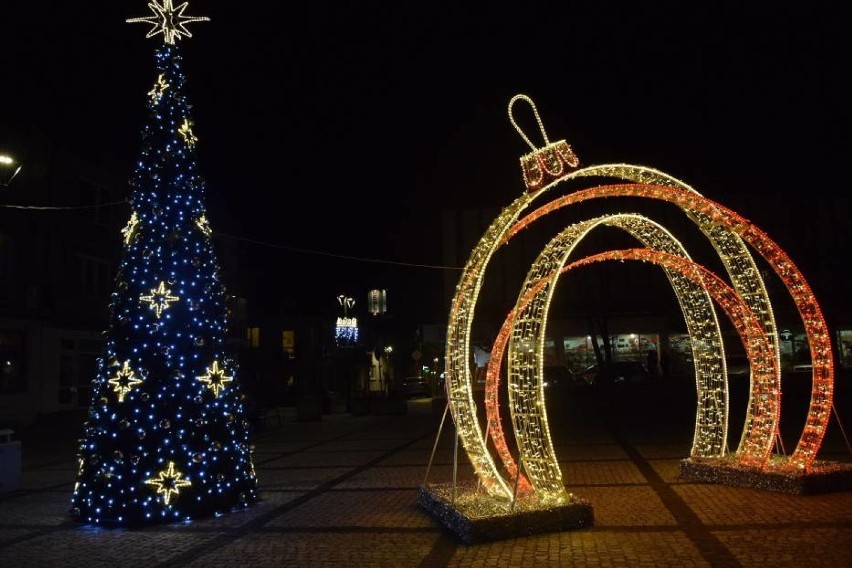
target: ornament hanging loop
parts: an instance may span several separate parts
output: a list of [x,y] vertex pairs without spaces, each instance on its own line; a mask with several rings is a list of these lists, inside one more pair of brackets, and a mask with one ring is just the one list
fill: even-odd
[[[520,159],[524,181],[527,191],[536,191],[565,177],[574,169],[579,166],[579,159],[564,139],[551,143],[545,130],[534,102],[526,95],[518,94],[511,99],[508,106],[508,112],[510,121],[522,138],[530,147],[532,151]],[[533,144],[516,122],[513,113],[513,105],[520,100],[527,102],[531,107],[545,144],[539,148]]]
[[544,145],[546,146],[550,144],[549,140],[538,112],[537,108],[531,98],[522,94],[516,94],[510,101],[508,107],[508,112],[510,121],[516,130],[522,138],[530,147],[534,151],[538,149],[531,141],[516,122],[513,113],[513,106],[517,101],[522,100],[528,103],[531,108],[544,140]]

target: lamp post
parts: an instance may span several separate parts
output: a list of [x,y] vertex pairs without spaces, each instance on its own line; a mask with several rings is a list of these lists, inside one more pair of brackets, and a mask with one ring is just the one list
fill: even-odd
[[8,187],[14,177],[17,175],[21,168],[21,164],[13,157],[11,155],[0,153],[0,186],[4,187]]

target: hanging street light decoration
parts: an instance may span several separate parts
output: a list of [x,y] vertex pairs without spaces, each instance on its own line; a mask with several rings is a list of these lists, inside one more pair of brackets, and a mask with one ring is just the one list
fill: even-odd
[[343,347],[357,345],[359,331],[357,317],[349,317],[349,310],[354,306],[355,302],[353,298],[341,294],[337,297],[338,303],[343,307],[343,316],[337,318],[335,333],[335,338],[337,345]]

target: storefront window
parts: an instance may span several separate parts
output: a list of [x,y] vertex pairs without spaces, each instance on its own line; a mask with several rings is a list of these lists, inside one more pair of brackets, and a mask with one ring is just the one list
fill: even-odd
[[852,367],[852,330],[842,330],[837,333],[838,337],[838,352],[840,360],[839,362],[841,367],[847,369]]

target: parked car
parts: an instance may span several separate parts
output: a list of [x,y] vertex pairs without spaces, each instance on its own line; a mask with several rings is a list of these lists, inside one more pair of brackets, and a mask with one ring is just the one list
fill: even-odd
[[639,361],[614,361],[600,368],[598,364],[592,365],[580,372],[574,374],[575,380],[587,382],[587,384],[604,387],[642,384],[651,381],[654,377]]
[[405,377],[402,382],[402,388],[403,392],[407,398],[426,397],[431,397],[431,389],[426,379],[419,377]]

